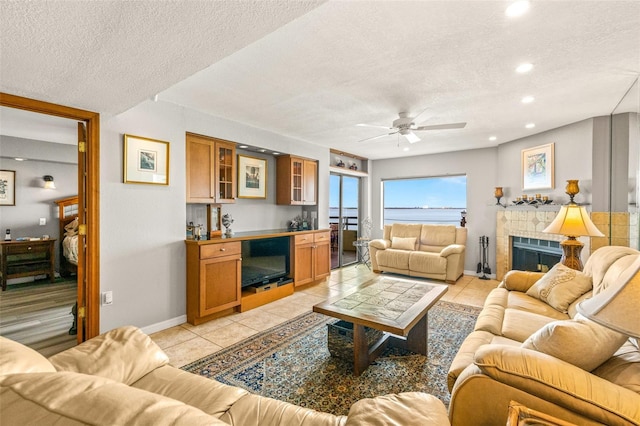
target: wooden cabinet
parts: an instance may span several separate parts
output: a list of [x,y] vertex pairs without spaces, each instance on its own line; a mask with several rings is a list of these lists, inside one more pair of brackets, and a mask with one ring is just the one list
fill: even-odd
[[187,244],[187,321],[191,324],[196,325],[211,319],[215,318],[214,314],[239,306],[241,302],[241,242],[224,242],[205,245]]
[[236,166],[235,143],[224,140],[187,133],[186,140],[187,197],[187,203],[235,203],[236,193]]
[[294,272],[293,274],[295,286],[303,285],[325,278],[330,275],[330,232],[320,232],[318,233],[303,233],[295,235],[292,239],[293,249],[293,264]]
[[7,279],[24,277],[42,275],[48,275],[51,282],[55,282],[55,258],[54,245],[55,239],[32,241],[9,241],[0,243],[0,274],[2,290],[6,290],[7,283]]
[[317,173],[318,165],[317,161],[286,155],[277,157],[276,172],[277,176],[276,199],[277,204],[284,205],[316,205],[317,201]]

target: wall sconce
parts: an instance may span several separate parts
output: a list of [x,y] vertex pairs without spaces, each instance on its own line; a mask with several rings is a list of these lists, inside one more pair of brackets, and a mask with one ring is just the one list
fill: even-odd
[[54,181],[54,178],[50,175],[45,175],[44,177],[43,175],[44,184],[44,188],[47,189],[56,189]]
[[496,205],[499,205],[503,207],[504,208],[506,208],[506,204],[504,204],[500,203],[500,200],[503,196],[503,188],[501,187],[495,187],[494,196],[496,199]]
[[461,227],[465,227],[466,223],[467,212],[468,211],[464,210],[462,211],[461,212],[461,218],[460,225]]

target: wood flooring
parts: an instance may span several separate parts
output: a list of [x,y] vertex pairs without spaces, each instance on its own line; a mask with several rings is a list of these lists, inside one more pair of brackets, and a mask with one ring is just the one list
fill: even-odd
[[0,292],[0,335],[31,347],[47,357],[77,344],[75,335],[69,335],[69,330],[73,324],[73,318],[72,309],[76,301],[77,285],[76,281],[68,281],[52,283],[46,280],[14,288],[8,287],[6,291]]

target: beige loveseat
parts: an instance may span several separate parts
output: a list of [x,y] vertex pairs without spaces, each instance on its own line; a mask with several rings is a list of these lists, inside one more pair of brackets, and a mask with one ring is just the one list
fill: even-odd
[[47,359],[31,349],[0,336],[0,422],[1,426],[24,425],[184,425],[286,426],[293,425],[448,425],[447,413],[443,403],[431,395],[416,392],[404,393],[360,400],[352,406],[347,416],[336,416],[249,393],[242,389],[226,385],[170,366],[166,355],[150,338],[134,327],[121,327]]
[[449,283],[454,283],[463,275],[467,234],[467,229],[450,225],[412,224],[397,224],[385,225],[382,239],[372,240],[369,244],[370,257],[373,271],[378,273],[382,271],[432,279],[443,280]]
[[[499,286],[487,298],[475,325],[475,330],[464,341],[450,368],[447,381],[451,392],[450,420],[453,425],[505,425],[509,400],[514,400],[530,408],[579,425],[640,425],[640,353],[635,340],[594,323],[579,315],[576,305],[612,285],[619,284],[629,276],[640,281],[640,275],[637,271],[640,252],[626,247],[604,247],[595,251],[586,262],[583,275],[569,269],[576,279],[550,280],[554,269],[547,274],[518,271],[510,271]],[[591,331],[607,335],[605,340]],[[587,327],[590,333],[582,333],[583,327]],[[562,330],[570,331],[562,337]],[[611,335],[617,335],[611,340],[607,340]]]

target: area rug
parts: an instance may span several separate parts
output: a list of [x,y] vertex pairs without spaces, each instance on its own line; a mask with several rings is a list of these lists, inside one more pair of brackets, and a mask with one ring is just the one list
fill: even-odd
[[436,396],[448,406],[450,398],[446,383],[448,369],[464,338],[472,331],[480,308],[440,301],[429,312],[428,357],[410,352],[393,348],[387,349],[359,378],[352,374],[352,362],[330,356],[327,346],[327,323],[334,323],[336,319],[312,312],[306,313],[216,353],[184,366],[184,370],[231,385],[237,386],[258,394],[310,408],[339,415],[346,415],[351,405],[360,399],[391,393],[414,391],[426,392]]

